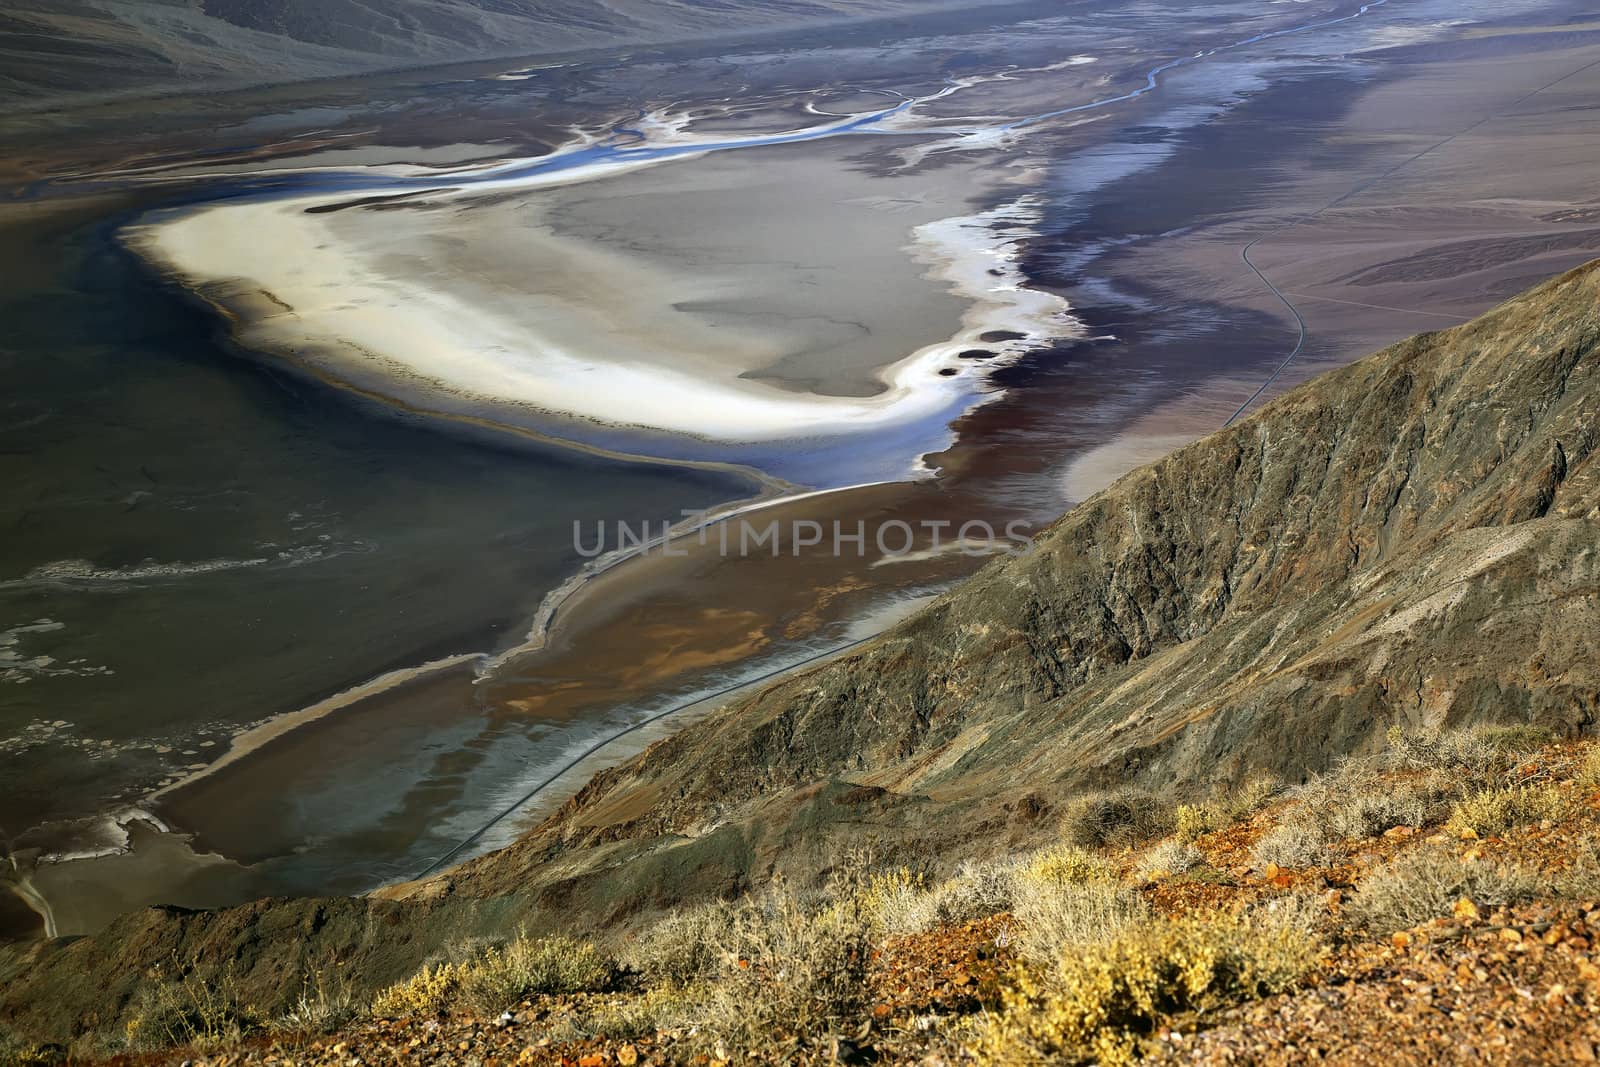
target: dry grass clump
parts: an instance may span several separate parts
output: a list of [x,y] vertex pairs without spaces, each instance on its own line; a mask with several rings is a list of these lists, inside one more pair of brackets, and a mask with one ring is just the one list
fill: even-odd
[[1500,835],[1516,827],[1562,818],[1574,805],[1564,791],[1553,785],[1542,784],[1507,788],[1493,788],[1480,791],[1459,802],[1452,808],[1446,827],[1457,833],[1469,831],[1480,836]]
[[536,939],[520,936],[506,946],[492,948],[459,971],[462,998],[480,1014],[494,1014],[528,997],[536,995],[602,991],[612,986],[618,977],[617,963],[591,944],[564,937]]
[[1205,863],[1205,856],[1192,844],[1175,838],[1166,840],[1147,851],[1135,865],[1134,872],[1136,878],[1144,882],[1156,881],[1162,878],[1186,873]]
[[1125,927],[1149,918],[1148,906],[1136,892],[1113,882],[1094,881],[1079,884],[1037,883],[1024,890],[1014,904],[1013,914],[1022,926],[1017,945],[1023,957],[1040,964],[1049,963],[1086,945],[1103,941]]
[[1385,776],[1368,761],[1351,761],[1293,791],[1298,803],[1257,844],[1253,855],[1258,866],[1300,867],[1323,862],[1329,845],[1342,840],[1374,836],[1396,826],[1418,827],[1442,820],[1450,811],[1450,801],[1457,788],[1457,782],[1439,770],[1400,780]]
[[732,906],[719,903],[671,913],[641,934],[623,961],[638,973],[648,986],[682,987],[714,974],[720,960],[720,943],[731,921]]
[[1518,757],[1535,751],[1552,739],[1548,730],[1528,725],[1486,725],[1460,730],[1444,731],[1430,730],[1409,734],[1397,725],[1388,731],[1388,760],[1391,766],[1403,769],[1419,769],[1466,775],[1476,780],[1482,780],[1503,772],[1516,763]]
[[769,1053],[787,1043],[799,1050],[825,1046],[829,1036],[858,1031],[869,1006],[867,978],[879,930],[877,920],[848,886],[830,901],[808,902],[781,883],[760,899],[734,908],[731,926],[722,934],[720,961],[714,980],[703,984],[686,1013],[695,1028],[697,1041],[716,1051],[719,1058],[736,1060],[749,1053]]
[[1576,769],[1576,780],[1579,785],[1588,788],[1594,788],[1600,785],[1600,745],[1590,746]]
[[1066,843],[1088,847],[1134,844],[1161,836],[1171,830],[1170,812],[1154,794],[1133,788],[1123,789],[1085,794],[1075,798],[1068,804],[1062,820],[1061,836]]
[[16,1038],[4,1030],[0,1030],[0,1067],[44,1067],[61,1063],[61,1050]]
[[362,1014],[354,992],[342,972],[335,970],[332,979],[325,970],[319,968],[303,979],[301,991],[292,1007],[273,1024],[275,1030],[306,1034],[324,1034],[334,1032]]
[[410,978],[382,990],[373,1000],[371,1014],[385,1018],[438,1014],[460,1001],[482,1013],[494,1013],[532,995],[600,991],[613,986],[618,976],[617,964],[593,945],[563,937],[532,939],[521,935],[508,945],[491,947],[474,959],[457,963],[444,962],[421,970]]
[[1021,969],[999,1012],[988,1018],[971,1052],[980,1063],[1000,1065],[1097,1061],[1102,1064],[1130,1063],[1137,1058],[1138,1040],[1154,1032],[1163,1019],[1178,1013],[1210,1010],[1285,990],[1313,967],[1323,950],[1297,908],[1277,913],[1263,909],[1234,919],[1153,919],[1118,928],[1100,941],[1057,956],[1051,965],[1038,970]]
[[1365,877],[1344,910],[1348,922],[1379,936],[1416,926],[1437,917],[1449,916],[1459,900],[1467,899],[1480,909],[1524,903],[1552,890],[1536,873],[1513,865],[1500,865],[1477,859],[1463,859],[1450,848],[1429,846],[1404,853]]
[[126,1045],[133,1048],[158,1048],[185,1045],[204,1050],[230,1046],[263,1026],[261,1014],[245,1003],[231,967],[219,977],[202,977],[191,969],[174,965],[173,969],[184,972],[170,979],[166,968],[153,969],[139,988],[137,1005],[125,1028]]
[[1074,845],[1064,844],[1043,849],[1024,859],[1016,869],[1015,877],[1026,886],[1080,885],[1091,882],[1115,882],[1118,876],[1117,868],[1107,860]]
[[1329,839],[1325,828],[1312,819],[1300,820],[1286,820],[1271,829],[1258,840],[1252,852],[1252,857],[1257,867],[1264,868],[1270,865],[1286,868],[1299,868],[1319,864],[1326,858]]
[[989,863],[969,863],[963,865],[952,878],[938,886],[928,896],[928,911],[931,922],[938,925],[956,925],[997,915],[1013,909],[1018,893],[1017,867],[1011,864]]
[[885,933],[909,933],[927,929],[934,921],[930,901],[931,895],[925,878],[920,874],[903,867],[866,874],[851,891],[867,919]]
[[[949,879],[929,887],[924,879],[903,870],[870,876],[863,893],[863,905],[883,933],[896,935],[917,934],[939,926],[958,925],[1009,911],[1018,895],[1019,880],[1025,877],[1025,864],[967,862]],[[1088,870],[1074,866],[1076,859],[1041,860],[1033,877],[1072,877],[1068,870]]]
[[1246,780],[1242,786],[1226,797],[1222,805],[1223,824],[1232,824],[1253,815],[1284,792],[1284,785],[1280,778],[1259,773]]
[[[1398,825],[1418,827],[1452,818],[1480,833],[1500,831],[1479,829],[1473,824],[1509,826],[1554,815],[1536,813],[1552,796],[1501,788],[1504,777],[1523,757],[1549,741],[1549,732],[1529,726],[1489,726],[1449,732],[1427,731],[1410,735],[1396,726],[1388,732],[1389,750],[1380,758],[1348,760],[1293,792],[1299,803],[1257,843],[1254,856],[1257,864],[1302,867],[1323,861],[1329,845],[1342,840],[1374,836]],[[1419,772],[1409,777],[1395,778],[1394,770]],[[1477,797],[1462,798],[1476,790],[1484,791]]]
[[602,1036],[615,1041],[627,1041],[654,1036],[660,1032],[691,1024],[694,1014],[691,1000],[683,989],[659,985],[636,994],[602,999],[582,1006],[564,1015],[552,1026],[549,1036],[554,1043],[583,1041]]

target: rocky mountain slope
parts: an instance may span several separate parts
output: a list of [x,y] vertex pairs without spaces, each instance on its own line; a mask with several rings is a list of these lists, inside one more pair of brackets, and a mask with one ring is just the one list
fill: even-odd
[[744,31],[808,25],[822,21],[890,15],[939,7],[939,0],[756,0],[736,3],[706,3],[690,0],[154,0],[20,0],[0,10],[0,99],[54,101],[74,94],[126,90],[160,91],[202,86],[255,84],[344,75],[366,70],[558,52],[625,43],[689,39]]
[[1566,735],[1592,726],[1600,699],[1600,262],[1558,278],[1459,328],[1416,337],[1293,391],[1246,420],[1127,476],[1041,533],[1028,556],[998,561],[936,605],[847,657],[779,682],[597,777],[569,806],[514,846],[437,877],[358,900],[266,902],[206,915],[160,910],[129,916],[99,936],[0,955],[0,1025],[54,1037],[123,1022],[144,968],[180,959],[197,974],[227,973],[261,1003],[286,1002],[312,956],[336,958],[371,989],[409,974],[444,943],[517,927],[620,929],[660,908],[764,885],[777,873],[804,884],[830,869],[851,846],[867,845],[886,860],[918,855],[943,865],[1047,840],[1064,805],[1089,788],[1141,785],[1170,798],[1201,797],[1267,772],[1297,782],[1348,754],[1380,749],[1390,727],[1437,728],[1492,722],[1533,724]]
[[[1537,730],[1517,727],[1393,736],[1386,751],[1286,793],[1260,780],[1209,805],[1145,811],[1150,824],[1121,826],[1127,844],[1085,849],[1070,840],[1104,828],[1084,805],[1060,820],[1062,841],[932,880],[907,869],[849,869],[818,899],[770,888],[751,902],[714,903],[653,926],[610,953],[568,938],[506,938],[501,948],[451,946],[450,958],[367,999],[349,998],[337,966],[315,971],[289,1014],[266,1016],[220,989],[179,984],[162,997],[144,989],[128,1032],[135,1050],[109,1062],[148,1065],[532,1064],[589,1067],[710,1063],[1107,1064],[1568,1064],[1600,1055],[1600,748],[1593,741],[1545,743]],[[62,1049],[10,1045],[22,1062],[57,1062]]]
[[1570,733],[1592,725],[1600,705],[1600,383],[1600,265],[1587,265],[1456,329],[1416,337],[1293,391],[1249,419],[1130,474],[1040,534],[1030,555],[994,564],[920,615],[850,657],[775,685],[596,779],[563,814],[513,850],[468,867],[467,879],[503,892],[525,883],[555,857],[625,839],[691,844],[745,823],[750,839],[771,834],[774,818],[829,781],[850,781],[861,798],[937,809],[1036,812],[1085,787],[1130,784],[1195,793],[1266,770],[1296,781],[1344,754],[1373,748],[1392,724],[1437,728],[1487,721],[1529,722]]

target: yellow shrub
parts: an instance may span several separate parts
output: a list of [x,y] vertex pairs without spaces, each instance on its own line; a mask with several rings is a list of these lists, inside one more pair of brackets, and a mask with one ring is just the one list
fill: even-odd
[[1580,785],[1591,788],[1600,786],[1600,745],[1594,745],[1589,747],[1578,767],[1577,780]]
[[1456,804],[1450,814],[1446,828],[1458,833],[1469,830],[1481,836],[1498,835],[1516,827],[1549,819],[1559,819],[1570,810],[1570,801],[1563,791],[1552,785],[1541,785],[1483,790]]
[[1019,969],[998,1013],[990,1018],[971,1051],[980,1063],[1000,1065],[1071,1062],[1127,1063],[1136,1057],[1138,1039],[1152,1032],[1164,1018],[1177,1013],[1210,1010],[1285,990],[1314,966],[1321,949],[1316,938],[1299,922],[1249,918],[1224,920],[1158,919],[1125,926],[1105,944],[1062,957],[1052,974]]
[[435,1014],[442,1010],[459,988],[464,970],[464,966],[445,963],[431,968],[424,968],[412,977],[382,990],[374,999],[371,1012],[376,1016],[392,1018],[414,1015]]
[[1116,868],[1108,861],[1081,848],[1071,845],[1060,845],[1037,852],[1020,868],[1019,875],[1023,882],[1038,885],[1080,885],[1092,882],[1115,881],[1118,876]]
[[1222,822],[1219,813],[1209,806],[1184,804],[1178,806],[1174,814],[1176,836],[1179,841],[1187,843],[1192,842],[1199,837],[1218,828]]
[[462,996],[474,1009],[485,1014],[496,1013],[532,995],[599,991],[611,986],[617,974],[616,963],[592,944],[558,936],[533,940],[523,935],[503,947],[492,948],[474,961],[457,967],[456,976]]
[[856,890],[853,904],[869,922],[891,933],[912,932],[926,925],[924,914],[927,910],[928,892],[924,877],[905,868],[870,873]]

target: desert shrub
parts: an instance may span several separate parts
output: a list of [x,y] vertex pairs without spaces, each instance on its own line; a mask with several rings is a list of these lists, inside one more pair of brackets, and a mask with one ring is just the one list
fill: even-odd
[[1288,868],[1320,863],[1326,857],[1328,846],[1342,840],[1372,837],[1398,825],[1417,827],[1444,819],[1457,784],[1441,771],[1400,779],[1384,775],[1364,761],[1348,761],[1327,775],[1318,778],[1294,791],[1298,803],[1256,845],[1253,856],[1258,866],[1274,863]]
[[1588,747],[1576,770],[1576,781],[1582,786],[1589,788],[1600,786],[1600,743]]
[[1226,798],[1223,804],[1223,822],[1231,824],[1254,814],[1283,792],[1283,783],[1279,778],[1267,775],[1257,775],[1248,779],[1241,787]]
[[1591,834],[1585,834],[1576,841],[1570,851],[1571,861],[1548,883],[1552,896],[1583,901],[1589,901],[1600,898],[1600,841]]
[[1012,910],[1017,895],[1018,871],[1014,865],[990,863],[969,863],[960,868],[953,877],[936,888],[931,895],[930,905],[933,921],[940,924],[958,924],[985,918]]
[[[191,1045],[205,1050],[234,1044],[261,1026],[260,1014],[246,1004],[231,966],[220,975],[203,977],[194,970],[175,964],[171,969],[159,967],[151,971],[136,993],[135,1007],[124,1030],[128,1046],[147,1049]],[[177,977],[168,977],[172,972],[180,972]]]
[[694,1014],[692,998],[683,988],[655,987],[634,995],[602,998],[578,1007],[555,1022],[547,1035],[557,1044],[587,1040],[602,1036],[614,1041],[626,1041],[655,1036],[658,1032],[691,1024]]
[[1020,968],[1013,987],[1004,993],[1002,1008],[985,1023],[972,1051],[980,1063],[1000,1065],[1096,1061],[1108,1065],[1135,1060],[1138,1040],[1154,1031],[1164,1018],[1178,1013],[1207,1011],[1285,990],[1314,966],[1322,950],[1301,919],[1301,911],[1283,916],[1261,911],[1238,918],[1218,920],[1156,919],[1123,926],[1102,943],[1059,956],[1052,966],[1035,971]]
[[1153,881],[1165,876],[1183,874],[1203,864],[1206,858],[1193,844],[1176,839],[1168,839],[1148,850],[1135,865],[1134,874],[1142,881]]
[[1355,783],[1355,790],[1343,796],[1329,796],[1327,804],[1320,804],[1308,797],[1301,807],[1301,814],[1311,810],[1324,822],[1332,838],[1339,839],[1370,837],[1396,826],[1418,827],[1444,817],[1448,810],[1448,799],[1455,786],[1450,780],[1441,775],[1427,775],[1414,779],[1365,780]]
[[67,1058],[62,1049],[24,1040],[0,1029],[0,1067],[45,1067],[65,1062]]
[[861,904],[859,894],[843,892],[830,903],[811,906],[781,883],[760,898],[734,909],[733,920],[721,939],[720,965],[714,980],[701,986],[699,998],[688,1010],[698,1041],[734,1054],[771,1051],[781,1035],[790,1035],[801,1048],[824,1044],[829,1035],[859,1030],[869,1003],[867,979],[874,944],[880,932],[876,920]]
[[274,1029],[296,1033],[315,1034],[332,1033],[361,1014],[353,991],[341,972],[335,970],[331,976],[324,969],[318,968],[303,978],[301,991],[290,1009],[274,1023]]
[[1364,877],[1344,911],[1349,923],[1380,935],[1412,927],[1432,919],[1450,915],[1456,903],[1465,898],[1481,909],[1533,900],[1541,892],[1541,878],[1524,868],[1459,857],[1449,848],[1427,847],[1406,852]]
[[461,950],[468,958],[458,962],[444,962],[422,968],[412,977],[383,989],[373,1000],[371,1014],[386,1018],[438,1014],[461,1000],[480,1013],[495,1013],[533,995],[597,991],[612,987],[620,974],[616,962],[591,944],[560,936],[534,939],[521,934],[508,944],[491,946],[481,951]]
[[1148,909],[1137,893],[1114,882],[1091,881],[1077,884],[1047,883],[1025,883],[1020,885],[1013,913],[1021,925],[1019,948],[1024,957],[1041,964],[1050,962],[1085,945],[1103,941],[1125,926],[1147,917]]
[[1118,875],[1116,867],[1107,860],[1074,845],[1064,844],[1040,850],[1025,858],[1016,869],[1015,877],[1029,885],[1075,885],[1098,881],[1115,881]]
[[1321,863],[1327,855],[1328,837],[1323,827],[1312,820],[1285,820],[1264,834],[1256,843],[1252,855],[1257,867],[1265,867],[1270,864],[1288,868],[1306,867]]
[[459,991],[464,964],[441,963],[432,967],[425,967],[410,978],[390,986],[379,992],[370,1007],[373,1015],[386,1018],[438,1014]]
[[1554,736],[1548,728],[1527,724],[1491,725],[1474,728],[1468,732],[1476,736],[1477,740],[1493,749],[1512,756],[1521,756],[1535,752],[1554,740]]
[[858,895],[858,904],[866,918],[885,933],[907,933],[920,931],[932,925],[930,893],[923,877],[905,867],[869,873],[851,890]]
[[1181,804],[1174,811],[1174,832],[1179,842],[1190,843],[1203,835],[1221,827],[1226,823],[1221,813],[1209,805],[1199,805]]
[[1536,750],[1551,740],[1549,731],[1529,725],[1486,725],[1463,730],[1406,732],[1396,725],[1388,731],[1389,761],[1392,766],[1436,771],[1465,776],[1480,783],[1509,769],[1520,756]]
[[1087,847],[1098,847],[1136,843],[1158,837],[1170,830],[1170,819],[1166,808],[1153,794],[1140,790],[1129,788],[1081,795],[1068,803],[1061,824],[1062,837],[1067,843]]
[[639,973],[649,985],[686,986],[714,973],[719,963],[720,943],[731,921],[732,906],[720,903],[672,913],[642,933],[625,957],[625,962]]
[[495,1013],[532,995],[601,991],[615,983],[618,972],[615,962],[592,944],[560,936],[536,939],[521,936],[506,946],[491,948],[479,958],[457,970],[461,995],[478,1013]]
[[1459,802],[1452,808],[1446,827],[1458,833],[1469,830],[1480,836],[1498,835],[1514,828],[1548,819],[1559,819],[1572,808],[1571,802],[1563,791],[1552,785],[1539,785],[1482,790]]

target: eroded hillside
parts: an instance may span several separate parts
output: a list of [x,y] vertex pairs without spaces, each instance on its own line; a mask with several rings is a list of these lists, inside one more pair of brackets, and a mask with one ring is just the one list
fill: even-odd
[[911,856],[944,868],[1050,841],[1065,807],[1089,788],[1140,786],[1172,801],[1210,797],[1265,774],[1298,783],[1348,754],[1378,751],[1388,732],[1511,722],[1569,736],[1593,724],[1600,693],[1600,472],[1594,457],[1600,393],[1600,264],[1558,278],[1460,328],[1414,338],[1287,394],[1249,419],[1129,475],[1043,532],[1030,555],[996,562],[931,608],[849,656],[768,687],[598,777],[564,810],[512,847],[437,877],[358,900],[265,902],[208,914],[156,909],[128,916],[100,936],[34,946],[0,958],[0,1024],[50,1038],[126,1024],[147,970],[176,960],[200,978],[225,973],[269,1012],[292,1002],[310,960],[337,959],[365,994],[412,973],[444,945],[513,930],[577,929],[605,938],[637,926],[663,909],[767,886],[779,874],[795,885],[815,884],[860,846],[889,863]]

